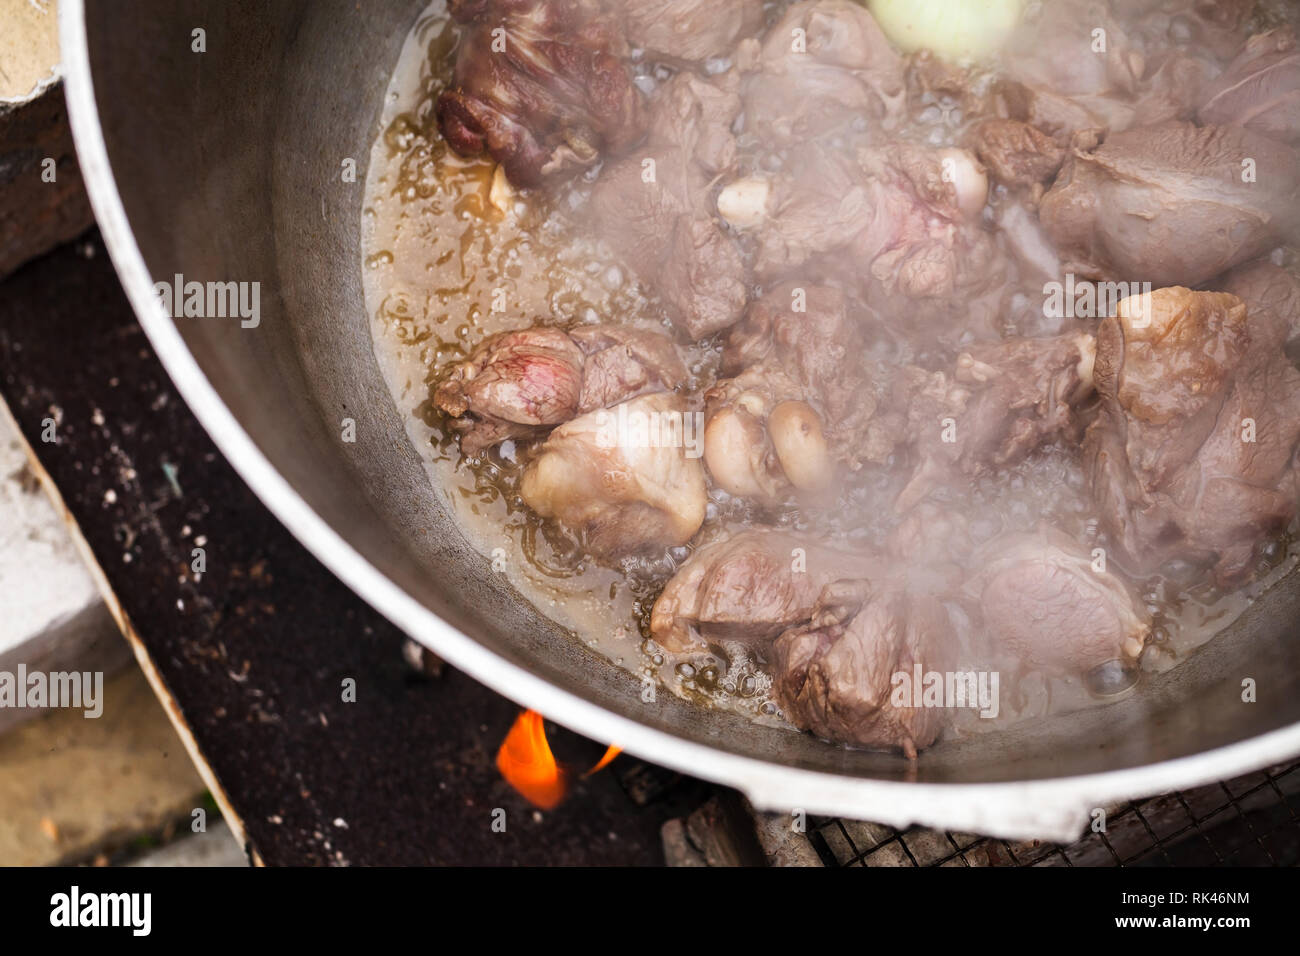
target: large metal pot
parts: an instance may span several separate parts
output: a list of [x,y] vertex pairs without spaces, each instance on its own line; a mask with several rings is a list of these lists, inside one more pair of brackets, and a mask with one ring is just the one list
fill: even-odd
[[[135,0],[128,15],[112,0],[60,0],[69,109],[83,171],[105,239],[131,302],[181,394],[252,488],[307,547],[351,587],[411,635],[487,685],[589,737],[618,744],[647,759],[741,789],[760,805],[1022,837],[1073,838],[1086,825],[1089,809],[1112,801],[1225,778],[1300,754],[1300,580],[1294,575],[1256,602],[1243,618],[1181,666],[1146,683],[1140,694],[1104,708],[1027,723],[1009,732],[936,746],[912,766],[897,756],[847,750],[691,706],[667,693],[646,704],[632,675],[588,651],[521,598],[466,542],[439,503],[376,365],[362,298],[360,234],[363,182],[388,78],[424,0],[358,4],[347,0]],[[176,276],[261,283],[261,323],[254,329],[230,319],[168,318],[153,292],[154,281]],[[1243,703],[1243,679],[1258,683],[1258,703]],[[356,419],[356,443],[340,440],[344,418]],[[349,157],[359,166],[355,182],[344,182],[339,171]],[[201,28],[206,52],[193,50]]]

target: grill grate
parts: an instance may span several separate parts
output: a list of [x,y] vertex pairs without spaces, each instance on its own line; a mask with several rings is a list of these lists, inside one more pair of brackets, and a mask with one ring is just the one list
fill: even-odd
[[1106,828],[1067,845],[1038,841],[1013,841],[914,827],[902,831],[880,824],[834,818],[810,819],[809,837],[826,864],[833,866],[1052,866],[1295,865],[1300,862],[1300,765],[1298,761],[1204,787],[1174,792],[1106,808]]

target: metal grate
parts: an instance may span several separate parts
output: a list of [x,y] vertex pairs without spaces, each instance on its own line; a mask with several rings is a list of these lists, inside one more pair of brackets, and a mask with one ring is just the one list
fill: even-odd
[[901,831],[876,823],[832,818],[811,819],[809,837],[827,866],[1044,866],[1295,865],[1300,862],[1300,761],[1199,788],[1169,793],[1107,808],[1105,828],[1066,846],[1042,841],[1011,841],[914,827]]

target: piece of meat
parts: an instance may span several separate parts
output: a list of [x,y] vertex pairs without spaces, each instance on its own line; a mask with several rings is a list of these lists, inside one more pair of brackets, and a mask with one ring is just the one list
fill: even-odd
[[[754,267],[756,278],[768,282],[795,275],[807,282],[835,280],[858,288],[866,305],[906,327],[952,321],[954,315],[963,313],[962,334],[970,327],[988,325],[999,312],[1006,287],[1006,264],[993,238],[978,222],[987,199],[988,177],[971,152],[954,148],[935,149],[901,141],[852,151],[811,147],[801,153],[799,163],[782,172],[757,178],[765,184],[761,203],[746,222],[757,246]],[[720,193],[719,206],[736,185],[731,183]],[[756,176],[739,182],[750,185]]]
[[809,0],[791,5],[760,42],[751,39],[741,44],[736,58],[744,75],[745,127],[765,143],[775,145],[801,143],[849,125],[880,125],[887,129],[900,115],[906,95],[903,61],[864,6],[845,0]]
[[679,351],[672,341],[660,333],[613,325],[591,325],[573,328],[567,333],[584,354],[583,385],[578,411],[584,413],[607,407],[648,392],[673,390],[687,380],[687,371]]
[[753,35],[762,28],[764,21],[763,0],[630,0],[622,0],[622,11],[629,43],[635,48],[644,49],[652,58],[680,64],[696,64],[730,55],[740,40]]
[[[823,491],[835,478],[822,420],[801,397],[801,389],[777,368],[761,366],[748,369],[734,378],[719,381],[706,392],[704,459],[714,483],[731,495],[775,503],[786,498],[794,487],[804,491]],[[810,461],[809,446],[815,446]]]
[[1040,204],[1040,219],[1062,256],[1065,270],[1090,278],[1132,277],[1159,286],[1200,284],[1237,264],[1266,252],[1296,232],[1297,214],[1294,198],[1300,188],[1300,153],[1242,127],[1197,127],[1182,122],[1109,135],[1102,143],[1092,133],[1077,136],[1059,176]]
[[1259,133],[1294,145],[1300,142],[1300,53],[1293,28],[1286,26],[1252,37],[1242,52],[1232,63],[1204,92],[1198,114],[1199,122],[1206,125],[1241,125]]
[[706,80],[684,71],[673,78],[656,94],[647,142],[639,154],[606,167],[592,191],[585,218],[588,225],[631,267],[645,285],[661,299],[673,324],[694,338],[702,338],[737,321],[746,300],[745,269],[738,247],[711,216],[710,180],[735,163],[736,148],[730,125],[741,108],[731,73]]
[[1135,10],[1131,2],[1111,3],[1104,0],[1052,0],[1029,12],[1002,52],[1003,74],[998,88],[1011,116],[1055,136],[1096,128],[1112,132],[1194,117],[1201,89],[1219,73],[1221,56],[1234,56],[1241,40],[1238,28],[1245,15],[1238,0],[1225,4],[1187,0],[1162,0]]
[[900,368],[891,403],[906,410],[894,418],[900,430],[896,440],[912,445],[913,475],[894,503],[897,511],[906,512],[936,487],[962,475],[967,479],[1014,464],[1048,441],[1078,433],[1077,407],[1091,394],[1095,344],[1091,337],[1080,332],[1045,338],[1011,338],[1002,342],[973,346],[959,355],[951,372],[930,372],[912,367]]
[[525,503],[541,517],[552,519],[579,537],[586,551],[601,560],[612,560],[631,555],[650,553],[687,543],[703,523],[707,502],[704,472],[698,457],[689,455],[684,440],[688,426],[683,417],[691,414],[677,395],[659,392],[634,399],[613,408],[590,412],[555,428],[524,471],[519,492]]
[[1028,187],[1049,182],[1057,173],[1065,157],[1064,147],[1051,137],[1027,123],[1014,120],[997,118],[981,121],[971,131],[971,145],[976,155],[997,181],[1010,187]]
[[582,397],[584,353],[563,330],[544,327],[493,335],[480,344],[468,359],[454,365],[434,390],[434,404],[452,418],[451,428],[460,435],[462,452],[470,457],[507,438],[532,438],[577,414]]
[[836,550],[809,541],[806,537],[775,531],[747,531],[697,549],[672,577],[652,608],[651,635],[658,644],[674,654],[702,650],[708,642],[735,641],[754,643],[767,642],[791,626],[808,621],[822,588],[846,576],[870,576],[881,571],[880,561],[867,555]]
[[1275,342],[1280,342],[1294,362],[1300,347],[1300,283],[1291,272],[1264,260],[1240,266],[1228,272],[1215,284],[1219,290],[1237,296],[1247,305],[1248,320],[1253,336],[1268,335]]
[[[886,537],[883,555],[889,560],[888,581],[901,585],[914,594],[928,594],[944,600],[958,597],[967,575],[966,569],[975,547],[971,536],[969,519],[951,506],[925,501],[907,511]],[[885,584],[885,577],[878,581]]]
[[720,372],[725,376],[706,393],[705,459],[714,480],[731,494],[771,501],[781,500],[791,488],[818,493],[831,485],[839,468],[857,469],[872,451],[870,428],[884,376],[879,363],[867,357],[860,322],[849,314],[847,297],[839,288],[788,282],[778,284],[748,306],[744,319],[726,334]]
[[787,630],[773,643],[774,695],[787,721],[824,739],[875,749],[899,749],[910,759],[937,739],[952,717],[945,701],[915,700],[912,690],[930,673],[945,675],[956,670],[958,644],[947,609],[937,599],[894,586],[876,587],[873,582],[844,580],[826,590],[815,605],[810,623]]
[[980,550],[973,565],[978,569],[965,585],[965,592],[978,602],[988,638],[1027,664],[1060,673],[1085,675],[1116,660],[1128,664],[1139,657],[1151,628],[1149,615],[1128,585],[1061,531],[1044,526],[1034,533],[1004,533]]
[[1068,133],[1091,127],[1122,129],[1131,124],[1134,113],[1130,101],[1140,84],[1145,64],[1139,47],[1114,16],[1109,3],[1092,0],[1059,0],[1039,5],[1037,16],[1028,15],[1002,52],[1003,93],[1015,117],[1049,133]]
[[645,129],[642,101],[625,60],[627,49],[621,26],[601,0],[449,0],[449,14],[464,27],[451,83],[438,97],[436,111],[439,127],[450,146],[461,156],[489,155],[502,165],[512,184],[527,187],[589,167],[611,152],[616,154],[636,144]]
[[1105,530],[1129,571],[1148,574],[1171,560],[1213,566],[1213,579],[1224,586],[1249,577],[1257,550],[1289,525],[1295,514],[1300,487],[1295,460],[1300,438],[1300,373],[1286,360],[1275,324],[1265,320],[1255,323],[1237,296],[1174,287],[1121,301],[1115,317],[1104,319],[1099,331],[1094,379],[1101,402],[1100,415],[1087,431],[1084,447],[1093,495]]
[[1202,50],[1217,61],[1226,63],[1238,55],[1245,39],[1244,27],[1257,5],[1256,0],[1139,0],[1135,29],[1149,50],[1172,45]]
[[585,413],[649,392],[675,388],[686,380],[686,369],[673,343],[661,334],[617,326],[582,326],[570,331],[541,326],[489,336],[464,360],[450,367],[434,391],[434,404],[451,418],[451,429],[459,434],[462,453],[471,457],[507,438],[530,439],[540,437],[547,429]]

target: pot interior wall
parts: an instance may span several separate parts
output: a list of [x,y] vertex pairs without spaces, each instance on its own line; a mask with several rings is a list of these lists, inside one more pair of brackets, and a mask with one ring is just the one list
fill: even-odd
[[[1142,694],[1107,708],[1029,722],[1009,733],[943,744],[925,753],[912,773],[899,757],[849,751],[689,706],[667,693],[644,705],[632,676],[593,654],[516,595],[467,544],[445,513],[407,436],[374,359],[362,300],[359,237],[365,169],[387,83],[406,33],[423,7],[422,0],[358,4],[336,0],[201,3],[194,0],[137,0],[129,18],[110,0],[88,0],[86,18],[95,91],[113,172],[138,244],[155,279],[258,281],[261,288],[261,325],[247,330],[235,319],[177,318],[176,324],[207,377],[265,455],[316,512],[378,569],[436,613],[498,654],[607,709],[707,745],[790,765],[860,776],[940,782],[1036,779],[1126,767],[1187,755],[1300,721],[1300,643],[1294,634],[1300,598],[1296,575],[1261,599],[1239,624],[1178,668],[1150,682]],[[1258,680],[1260,704],[1242,703],[1241,681]],[[343,418],[356,421],[356,443],[340,441]],[[343,182],[341,166],[349,158],[357,162],[356,182]],[[205,30],[206,53],[193,52],[193,30]]]

